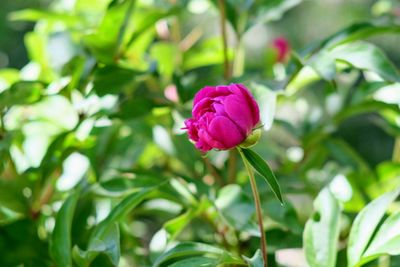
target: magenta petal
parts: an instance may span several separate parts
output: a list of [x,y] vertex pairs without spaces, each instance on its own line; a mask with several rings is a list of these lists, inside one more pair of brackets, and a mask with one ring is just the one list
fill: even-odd
[[219,149],[225,149],[225,146],[221,143],[213,138],[206,130],[201,129],[199,132],[199,137],[202,143],[203,144],[207,147],[209,147]]
[[229,117],[235,124],[239,126],[242,133],[246,135],[253,129],[253,114],[251,109],[247,103],[241,98],[236,95],[231,95],[225,98],[224,107],[226,112]]
[[195,106],[198,102],[207,97],[209,97],[209,95],[216,91],[216,87],[206,86],[196,93],[193,104]]
[[231,120],[226,117],[222,116],[216,116],[211,122],[208,127],[208,133],[217,141],[221,143],[224,147],[218,149],[229,149],[234,147],[242,142],[246,137],[240,132],[238,128]]
[[193,117],[197,119],[201,117],[204,113],[212,111],[211,108],[211,106],[213,102],[209,97],[205,97],[197,102],[194,106],[192,112]]
[[244,85],[240,84],[231,84],[232,87],[232,85],[235,87],[239,89],[244,99],[246,99],[247,104],[251,111],[252,117],[253,127],[257,125],[259,123],[260,119],[260,114],[259,107],[256,101],[249,91]]
[[188,119],[184,121],[185,127],[186,125],[185,129],[187,129],[188,135],[191,140],[196,142],[199,139],[198,134],[198,130],[194,119]]

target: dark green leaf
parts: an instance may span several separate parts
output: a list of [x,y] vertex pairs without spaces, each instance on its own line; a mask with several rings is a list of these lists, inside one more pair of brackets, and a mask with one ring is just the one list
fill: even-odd
[[53,258],[59,267],[72,267],[72,255],[71,251],[72,247],[71,240],[71,232],[72,220],[74,215],[75,207],[79,197],[79,194],[76,192],[70,195],[65,201],[61,208],[57,214],[56,220],[55,227],[53,231],[50,246],[50,251]]
[[109,65],[103,67],[96,70],[94,74],[93,89],[99,96],[103,96],[107,94],[119,94],[135,80],[135,78],[138,74],[138,72],[129,69],[121,68],[117,66],[113,65]]
[[241,149],[242,152],[246,159],[257,171],[267,182],[271,189],[274,193],[280,202],[283,203],[282,195],[280,187],[278,182],[272,170],[266,162],[256,153],[249,149]]
[[113,266],[118,266],[120,255],[120,241],[119,228],[117,223],[113,223],[107,230],[101,238],[102,239],[95,239],[90,245],[87,251],[82,251],[76,246],[74,247],[73,254],[74,259],[78,264],[78,265],[83,267],[89,265],[92,261],[94,259],[99,256],[99,254],[105,255],[109,259]]
[[217,259],[219,264],[243,264],[243,261],[239,258],[230,254],[222,249],[206,244],[201,243],[189,242],[185,242],[177,245],[160,256],[157,259],[152,266],[154,267],[163,266],[164,263],[169,262],[176,262],[183,258],[188,258],[197,257],[201,255],[207,255],[207,257],[213,258]]
[[321,47],[334,47],[334,46],[354,41],[366,38],[375,35],[389,33],[396,33],[400,32],[400,26],[396,25],[375,25],[371,23],[367,22],[362,23],[354,24],[338,32],[327,38],[321,43]]

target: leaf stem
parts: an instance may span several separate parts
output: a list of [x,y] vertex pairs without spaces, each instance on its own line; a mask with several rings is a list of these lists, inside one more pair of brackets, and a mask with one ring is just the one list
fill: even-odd
[[237,148],[241,156],[245,166],[248,173],[252,191],[255,204],[256,212],[260,234],[260,246],[263,259],[264,263],[264,267],[267,267],[267,245],[266,238],[263,226],[263,221],[261,205],[259,194],[256,183],[253,170],[252,169],[240,148]]

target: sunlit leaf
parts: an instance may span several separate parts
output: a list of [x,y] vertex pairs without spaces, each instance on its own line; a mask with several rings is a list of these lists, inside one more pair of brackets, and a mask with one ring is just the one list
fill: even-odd
[[377,226],[386,212],[387,208],[391,203],[399,195],[400,189],[388,193],[376,199],[367,205],[357,216],[352,226],[349,237],[347,253],[348,259],[348,266],[351,267],[355,266],[362,260],[362,256],[375,231]]
[[315,212],[312,218],[307,221],[304,231],[303,238],[307,262],[313,267],[334,267],[336,262],[336,255],[338,247],[339,228],[340,208],[339,204],[329,189],[325,188],[319,194],[314,203]]

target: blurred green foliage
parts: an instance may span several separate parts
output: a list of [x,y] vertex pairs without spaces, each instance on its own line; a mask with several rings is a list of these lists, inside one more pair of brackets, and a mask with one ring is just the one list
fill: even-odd
[[[251,89],[260,105],[264,135],[254,149],[272,165],[285,199],[282,207],[261,176],[256,176],[266,220],[269,266],[400,266],[400,220],[398,199],[400,182],[400,77],[398,47],[400,25],[399,6],[395,1],[301,1],[301,0],[241,1],[161,0],[2,1],[0,35],[5,38],[0,47],[0,266],[260,266],[259,236],[249,181],[236,152],[212,151],[205,157],[192,146],[182,128],[183,120],[191,115],[191,100],[200,87],[240,81]],[[272,46],[273,37],[285,35],[293,49],[285,62],[277,62],[277,51]],[[27,63],[14,40],[21,40],[21,32],[10,31],[9,25],[23,25]],[[227,28],[227,48],[221,35],[221,16]],[[4,52],[10,63],[1,63]]]

